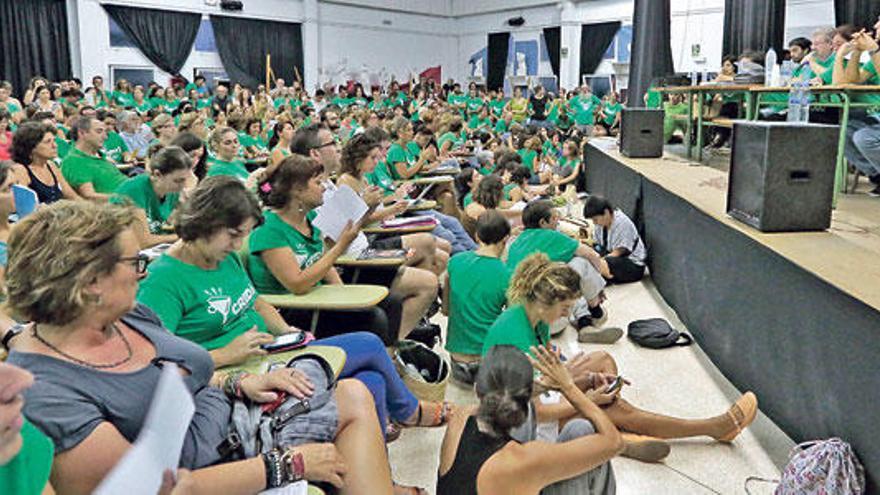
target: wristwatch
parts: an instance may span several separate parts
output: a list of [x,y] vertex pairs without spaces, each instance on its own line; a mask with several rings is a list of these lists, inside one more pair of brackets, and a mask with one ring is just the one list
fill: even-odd
[[0,342],[5,349],[10,350],[9,343],[12,339],[20,334],[24,330],[24,325],[20,323],[14,323],[3,335],[2,339]]

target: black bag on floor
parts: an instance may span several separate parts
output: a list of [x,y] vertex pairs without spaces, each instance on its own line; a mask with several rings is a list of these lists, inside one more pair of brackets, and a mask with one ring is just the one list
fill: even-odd
[[656,349],[660,349],[676,346],[690,346],[693,342],[692,337],[686,333],[680,332],[676,330],[665,320],[661,318],[653,318],[649,319],[632,321],[628,326],[628,338],[640,346]]

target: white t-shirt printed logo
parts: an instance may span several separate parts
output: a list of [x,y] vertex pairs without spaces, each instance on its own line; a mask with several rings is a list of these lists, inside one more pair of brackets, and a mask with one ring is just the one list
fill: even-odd
[[209,314],[221,314],[223,318],[223,325],[227,322],[228,315],[231,308],[232,302],[230,297],[223,294],[222,288],[212,288],[203,292],[208,296],[207,302]]

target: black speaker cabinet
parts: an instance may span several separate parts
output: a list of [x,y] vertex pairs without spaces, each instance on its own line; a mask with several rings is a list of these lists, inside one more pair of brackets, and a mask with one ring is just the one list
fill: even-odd
[[663,155],[663,131],[664,111],[659,109],[631,108],[624,108],[621,119],[620,150],[623,155],[632,158],[657,158]]
[[765,232],[800,231],[814,231],[825,230],[830,226],[839,126],[801,123],[750,121],[737,121],[734,125],[728,186],[727,213],[732,217]]

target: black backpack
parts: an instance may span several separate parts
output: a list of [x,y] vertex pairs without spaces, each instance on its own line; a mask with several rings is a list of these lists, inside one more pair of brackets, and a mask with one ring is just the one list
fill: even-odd
[[693,339],[689,334],[677,331],[665,320],[661,318],[653,318],[649,319],[632,321],[628,326],[628,338],[640,346],[656,349],[666,348],[676,346],[688,346],[693,343]]

